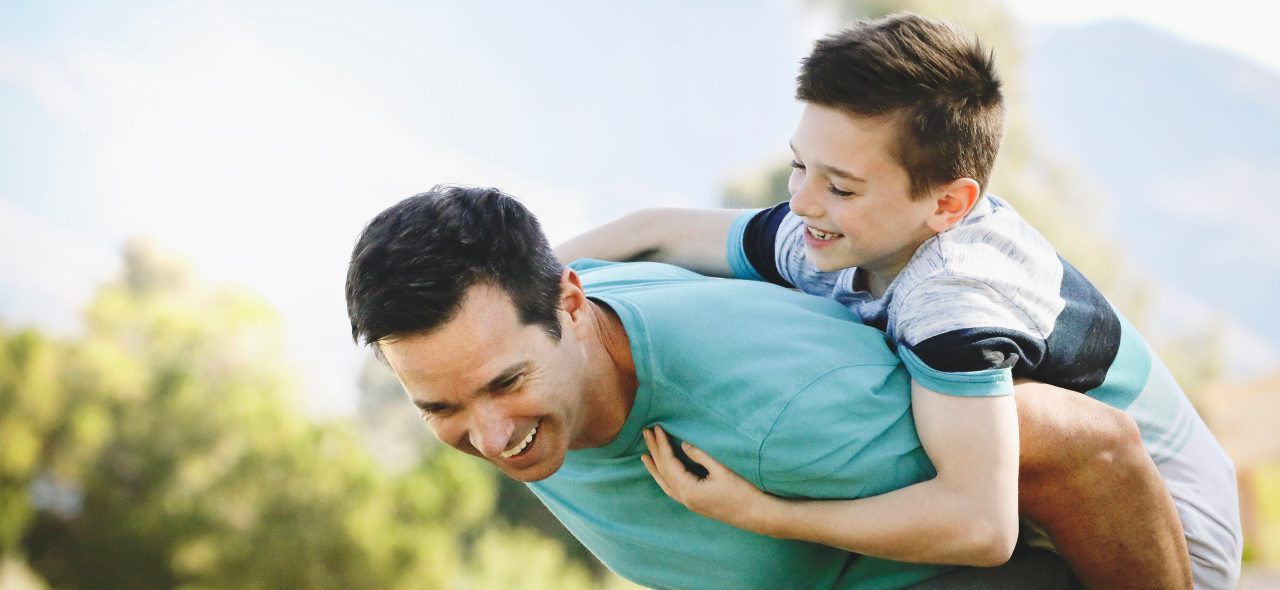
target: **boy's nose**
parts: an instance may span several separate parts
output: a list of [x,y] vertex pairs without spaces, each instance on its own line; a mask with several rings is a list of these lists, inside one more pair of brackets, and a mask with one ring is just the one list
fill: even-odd
[[792,193],[789,203],[790,210],[799,217],[819,217],[821,214],[821,207],[818,199],[813,198],[813,189],[807,181],[800,185],[796,191]]

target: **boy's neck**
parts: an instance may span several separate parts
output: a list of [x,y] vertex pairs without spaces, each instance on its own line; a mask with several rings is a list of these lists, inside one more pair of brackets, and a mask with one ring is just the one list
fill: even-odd
[[854,279],[854,290],[866,291],[870,293],[874,299],[880,299],[887,291],[893,282],[907,266],[924,244],[938,235],[937,233],[932,233],[920,240],[913,249],[903,251],[894,258],[882,262],[877,266],[859,266]]
[[862,284],[856,286],[861,290],[868,291],[874,299],[880,299],[885,293],[894,280],[898,275],[900,271],[894,271],[890,273],[877,272],[865,269],[859,269],[863,271],[856,275],[858,279]]

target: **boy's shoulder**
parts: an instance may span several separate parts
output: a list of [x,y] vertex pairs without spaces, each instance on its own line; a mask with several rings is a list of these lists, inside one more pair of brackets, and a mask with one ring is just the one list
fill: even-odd
[[1061,262],[1056,249],[1006,202],[992,195],[985,195],[966,218],[954,227],[927,240],[916,253],[899,276],[899,287],[908,291],[922,283],[940,280],[946,283],[962,284],[969,281],[1014,287],[1043,283],[1050,285],[1060,284]]
[[888,307],[890,331],[911,343],[938,334],[975,326],[996,327],[1034,334],[1043,332],[1054,323],[1064,304],[1061,294],[1065,267],[1053,246],[1001,199],[987,195],[964,221],[926,241],[895,280]]

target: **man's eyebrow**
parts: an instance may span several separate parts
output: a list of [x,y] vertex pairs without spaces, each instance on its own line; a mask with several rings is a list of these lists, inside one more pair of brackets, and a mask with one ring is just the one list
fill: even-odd
[[[506,368],[478,390],[478,393],[494,393],[501,390],[508,381],[528,368],[530,362],[526,360],[514,363]],[[448,409],[452,405],[447,403],[424,401],[413,398],[412,403],[421,410],[427,412],[437,412]]]
[[414,399],[411,401],[416,407],[425,412],[437,412],[449,408],[448,404],[437,402],[426,402]]
[[501,372],[483,387],[482,386],[481,391],[492,393],[502,389],[504,385],[514,377],[527,369],[529,365],[529,361],[519,361],[509,366]]
[[[866,183],[867,181],[863,178],[853,174],[845,170],[829,165],[819,163],[815,165],[828,175],[854,182]],[[790,144],[792,152],[798,157],[794,144]]]

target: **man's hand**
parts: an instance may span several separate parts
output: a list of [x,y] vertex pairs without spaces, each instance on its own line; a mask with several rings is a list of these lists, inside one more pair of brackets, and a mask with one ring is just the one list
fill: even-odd
[[689,458],[703,467],[707,473],[703,478],[689,471],[678,457],[667,435],[658,425],[651,429],[644,429],[643,436],[651,455],[642,456],[642,462],[665,493],[697,514],[747,530],[763,534],[764,514],[772,497],[715,460],[711,456],[687,442],[682,442],[682,449]]

